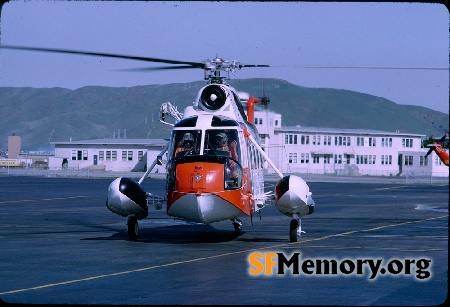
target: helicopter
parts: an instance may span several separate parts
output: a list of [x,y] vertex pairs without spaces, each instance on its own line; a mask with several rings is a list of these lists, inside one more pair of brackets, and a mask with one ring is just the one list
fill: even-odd
[[[236,232],[240,232],[242,228],[241,216],[251,216],[263,208],[273,195],[275,199],[275,205],[280,212],[292,218],[289,228],[289,240],[295,243],[302,234],[300,218],[314,212],[315,205],[308,184],[300,177],[292,175],[284,176],[276,167],[261,147],[259,135],[256,127],[253,123],[255,104],[266,101],[250,96],[247,102],[247,115],[245,112],[238,92],[225,81],[230,78],[221,76],[220,71],[228,72],[245,67],[254,67],[262,65],[242,65],[235,61],[229,62],[217,57],[211,61],[206,62],[204,67],[207,84],[200,89],[192,105],[187,107],[182,115],[169,104],[164,104],[161,109],[161,121],[165,123],[165,116],[170,115],[176,119],[169,141],[156,160],[138,182],[126,177],[118,178],[111,183],[108,192],[107,206],[112,212],[127,217],[128,236],[131,241],[137,240],[138,232],[138,220],[147,217],[149,200],[156,201],[157,207],[162,208],[156,196],[147,194],[140,186],[156,164],[162,165],[162,155],[167,152],[168,158],[166,169],[166,212],[169,216],[199,223],[210,224],[230,219]],[[264,159],[271,165],[280,177],[274,192],[264,192]]]
[[427,157],[434,151],[436,154],[440,159],[446,166],[449,166],[449,153],[445,150],[442,147],[445,140],[448,137],[449,133],[447,132],[440,140],[429,145],[428,145],[430,148],[425,156],[426,157]]
[[[166,123],[165,116],[169,115],[175,118],[169,141],[152,164],[138,181],[127,177],[116,178],[108,187],[106,205],[110,211],[127,219],[128,240],[133,241],[138,240],[139,228],[138,221],[148,217],[149,205],[153,204],[156,210],[160,210],[165,201],[167,216],[194,222],[206,224],[230,220],[236,232],[242,232],[242,217],[250,217],[265,207],[268,202],[274,200],[276,208],[283,214],[291,218],[289,229],[289,242],[297,242],[301,234],[301,217],[314,213],[315,203],[308,185],[300,176],[282,174],[261,147],[261,140],[254,122],[254,108],[257,102],[267,106],[268,96],[258,99],[249,95],[246,105],[246,113],[238,91],[227,82],[230,78],[230,74],[247,67],[269,67],[269,65],[246,64],[217,57],[200,62],[192,62],[115,54],[58,49],[0,45],[0,48],[17,50],[60,53],[117,58],[169,64],[169,66],[142,68],[134,70],[203,69],[206,83],[199,91],[192,105],[187,107],[181,115],[170,103],[161,106],[161,122]],[[162,165],[162,156],[167,153],[168,161],[166,165],[166,196],[162,197],[144,191],[142,184],[156,165]],[[280,178],[273,191],[265,192],[264,183],[264,161],[268,162]]]

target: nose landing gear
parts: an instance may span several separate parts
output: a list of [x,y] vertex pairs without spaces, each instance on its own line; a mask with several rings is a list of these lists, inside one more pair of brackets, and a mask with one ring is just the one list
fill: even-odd
[[297,218],[293,218],[290,223],[290,232],[289,236],[290,238],[290,242],[298,242],[299,239],[301,235],[301,233],[305,233],[305,231],[302,231],[301,228],[301,219]]
[[127,219],[127,226],[128,236],[130,241],[137,241],[138,237],[139,229],[138,222],[136,218],[132,216],[129,216]]

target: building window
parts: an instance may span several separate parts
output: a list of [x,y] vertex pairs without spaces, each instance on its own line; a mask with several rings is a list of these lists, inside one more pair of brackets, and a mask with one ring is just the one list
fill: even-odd
[[289,163],[297,163],[297,153],[289,153]]
[[327,145],[331,146],[331,136],[324,136],[324,145]]
[[133,159],[133,151],[122,151],[122,161],[132,161]]
[[320,135],[315,135],[313,136],[312,137],[312,144],[315,145],[320,145],[321,138]]
[[420,156],[420,166],[428,166],[428,157],[422,156]]
[[412,148],[413,146],[413,139],[409,138],[403,138],[402,141],[402,147],[407,148]]
[[99,151],[99,160],[104,160],[104,151]]
[[392,155],[381,155],[381,164],[384,165],[392,165]]
[[300,163],[309,163],[309,154],[307,153],[301,153],[301,159]]
[[392,138],[389,138],[385,137],[387,138],[382,138],[382,141],[381,146],[384,147],[392,147]]
[[276,120],[275,121],[275,126],[278,127],[278,122],[280,121]]
[[320,161],[319,159],[319,155],[312,155],[314,165],[315,164],[321,163],[318,161]]
[[111,153],[111,157],[112,161],[116,161],[117,159],[117,151],[112,151]]
[[412,166],[413,164],[413,156],[405,156],[404,163],[405,166]]
[[335,154],[334,157],[334,163],[337,164],[342,164],[342,155],[340,154]]
[[143,151],[138,151],[138,161],[143,161]]
[[324,164],[331,164],[331,155],[324,155]]
[[369,146],[374,147],[376,146],[376,138],[374,137],[369,137]]
[[355,145],[360,146],[364,146],[364,137],[357,137],[357,144]]
[[338,146],[350,146],[350,137],[342,136],[335,136],[335,145]]
[[376,156],[374,155],[356,155],[356,164],[375,164],[376,162]]
[[297,135],[291,134],[286,134],[285,137],[285,144],[297,144]]
[[74,160],[88,160],[88,151],[86,150],[72,150],[71,159]]
[[350,137],[346,136],[348,137],[343,136],[345,137],[342,137],[342,146],[350,146]]
[[309,144],[309,135],[301,135],[301,144],[305,145]]
[[111,160],[111,151],[106,151],[106,160]]

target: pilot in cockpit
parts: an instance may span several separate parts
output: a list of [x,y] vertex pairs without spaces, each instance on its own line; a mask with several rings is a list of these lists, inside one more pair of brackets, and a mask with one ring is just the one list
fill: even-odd
[[[228,136],[223,132],[219,133],[215,136],[215,151],[218,152],[222,152],[226,153],[226,155],[234,159],[234,160],[239,161],[237,151],[237,143],[234,139],[229,141]],[[230,161],[230,166],[232,170],[232,177],[237,177],[238,172],[237,171],[237,165],[235,161],[231,160]]]
[[194,142],[194,138],[192,134],[190,133],[185,133],[182,139],[179,143],[178,146],[175,151],[175,156],[176,156],[181,153],[181,154],[186,153],[192,150],[193,148]]
[[228,141],[228,137],[223,131],[222,133],[218,133],[215,137],[215,150],[218,151],[224,151],[228,153],[227,155],[228,155],[237,161],[238,161],[237,146],[237,144],[235,140]]

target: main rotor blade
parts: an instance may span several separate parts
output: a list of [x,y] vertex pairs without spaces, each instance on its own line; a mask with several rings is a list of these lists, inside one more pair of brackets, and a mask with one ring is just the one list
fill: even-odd
[[258,64],[239,64],[239,68],[248,67],[270,67],[269,65],[261,64],[262,65]]
[[168,70],[187,69],[195,69],[198,67],[190,66],[162,66],[158,67],[148,67],[138,68],[122,69],[118,69],[118,71],[149,71]]
[[389,70],[449,70],[449,68],[437,67],[406,67],[384,66],[378,66],[380,67],[372,66],[307,66],[296,65],[292,66],[270,66],[273,67],[287,67],[311,69],[368,69]]
[[430,155],[434,148],[432,146],[426,154],[425,156],[426,158],[429,154]]
[[107,57],[114,58],[135,60],[142,61],[151,62],[155,62],[171,64],[178,64],[189,65],[192,67],[203,68],[204,64],[200,62],[192,62],[172,60],[166,59],[146,57],[125,55],[117,54],[106,53],[94,52],[81,51],[62,49],[47,48],[33,47],[17,46],[9,45],[0,45],[0,48],[4,49],[19,50],[27,51],[50,52],[57,53],[72,54],[94,56]]

